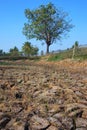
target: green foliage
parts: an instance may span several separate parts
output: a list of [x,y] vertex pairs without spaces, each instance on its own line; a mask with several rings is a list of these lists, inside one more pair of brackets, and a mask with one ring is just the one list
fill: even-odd
[[62,55],[60,53],[59,55],[57,54],[53,55],[51,55],[48,59],[48,61],[58,61],[63,59]]
[[22,52],[23,52],[25,56],[30,56],[31,52],[31,43],[29,42],[25,42],[23,46],[22,47]]
[[56,7],[51,3],[50,3],[46,5],[41,5],[38,9],[34,10],[26,9],[25,11],[25,15],[28,20],[28,22],[24,24],[23,33],[26,37],[30,39],[35,38],[38,40],[42,40],[46,43],[47,47],[47,53],[49,53],[49,46],[55,42],[57,38],[59,41],[63,35],[63,34],[67,34],[65,33],[71,30],[70,29],[73,27],[70,23],[70,19],[69,21],[67,17],[68,15],[66,13],[60,10],[56,9]]
[[15,47],[10,49],[9,52],[10,56],[19,56],[19,51],[17,47],[15,45]]
[[77,40],[72,47],[73,51],[73,52],[72,56],[73,60],[76,54],[77,52],[78,54],[78,50],[79,42]]
[[[55,54],[51,54],[48,59],[48,61],[57,61],[65,59],[69,59],[67,58],[71,59],[72,58],[73,50],[73,49],[68,49],[70,50],[65,50]],[[86,60],[87,58],[87,48],[78,48],[78,52],[77,50],[74,57],[74,59],[78,60],[76,59],[82,60]]]
[[5,51],[4,53],[2,49],[0,51],[0,56],[1,56],[5,55]]
[[0,50],[0,56],[4,55],[3,54],[3,50]]
[[74,48],[74,46],[77,47],[79,46],[79,42],[77,41],[75,41],[74,45],[71,47]]
[[0,56],[0,60],[5,60],[3,61],[8,60],[9,61],[10,60],[14,60],[12,61],[17,60],[29,59],[27,57],[21,56]]
[[75,46],[78,47],[79,46],[79,42],[77,41],[75,41]]
[[39,49],[37,47],[33,47],[30,42],[25,42],[23,46],[22,47],[22,51],[24,55],[29,57],[30,56],[38,55],[37,54]]
[[32,56],[37,55],[39,49],[36,47],[31,46],[31,54]]
[[[0,62],[2,60],[6,60],[4,61],[9,60],[20,60],[27,59],[34,60],[38,60],[39,58],[37,55],[39,49],[37,47],[33,47],[30,42],[25,42],[23,46],[22,47],[22,52],[21,50],[20,52],[16,46],[14,48],[10,48],[9,52],[5,53],[5,52],[2,51],[4,50],[0,50]],[[5,64],[3,63],[1,62],[1,64]],[[32,57],[27,57],[30,56]]]

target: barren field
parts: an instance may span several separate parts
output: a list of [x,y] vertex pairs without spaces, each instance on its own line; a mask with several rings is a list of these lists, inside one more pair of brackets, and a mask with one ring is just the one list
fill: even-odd
[[12,65],[1,65],[0,68],[0,130],[87,130],[87,61],[82,62],[78,61],[66,60],[62,60],[64,61],[54,62],[56,63],[50,62],[46,62],[42,61],[38,62],[31,62],[27,61],[23,62],[19,61],[16,62]]

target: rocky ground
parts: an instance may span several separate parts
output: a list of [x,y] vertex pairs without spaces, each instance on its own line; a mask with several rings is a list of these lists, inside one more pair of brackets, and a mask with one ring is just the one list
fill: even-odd
[[42,62],[36,63],[28,63],[26,62],[27,65],[22,64],[22,65],[18,64],[21,62],[18,62],[14,65],[10,65],[0,66],[0,130],[87,130],[87,62],[83,63],[78,62],[74,61],[64,60],[66,61],[62,61],[55,63],[47,63]]

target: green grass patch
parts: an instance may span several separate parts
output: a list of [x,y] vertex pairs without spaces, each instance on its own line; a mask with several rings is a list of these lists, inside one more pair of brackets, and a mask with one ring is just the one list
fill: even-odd
[[[68,49],[70,50],[65,50],[55,54],[50,54],[49,58],[48,56],[48,61],[59,61],[65,59],[72,59],[73,51],[73,49]],[[82,60],[87,60],[87,48],[78,48],[78,50],[76,50],[75,54],[74,59],[79,60],[77,59]]]
[[61,56],[63,55],[58,54],[60,55],[57,54],[55,55],[51,55],[48,59],[48,61],[59,61],[65,59]]

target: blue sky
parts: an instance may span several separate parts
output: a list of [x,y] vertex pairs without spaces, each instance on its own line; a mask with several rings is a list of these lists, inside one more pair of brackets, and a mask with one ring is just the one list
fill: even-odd
[[[23,45],[23,43],[27,41],[26,37],[22,34],[22,30],[25,22],[27,22],[27,20],[25,17],[24,10],[28,8],[30,9],[34,9],[38,8],[41,4],[47,4],[50,2],[52,2],[56,7],[57,8],[61,8],[66,12],[69,14],[70,19],[72,19],[72,24],[76,26],[68,33],[68,37],[66,38],[64,37],[61,41],[57,41],[57,42],[50,46],[50,51],[54,50],[70,48],[74,43],[75,41],[79,41],[79,44],[87,44],[87,0],[0,0],[0,49],[3,49],[3,51],[8,52],[10,48],[12,48],[15,46],[17,46],[20,50]],[[33,39],[29,41],[35,46],[39,47],[40,51],[42,50],[46,51],[46,46],[41,44],[43,42],[41,41],[37,41]]]

